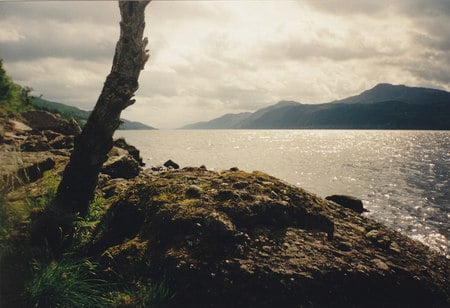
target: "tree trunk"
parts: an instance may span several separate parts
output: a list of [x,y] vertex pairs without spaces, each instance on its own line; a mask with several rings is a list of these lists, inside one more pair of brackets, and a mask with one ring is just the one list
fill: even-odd
[[121,32],[116,48],[111,71],[106,80],[95,107],[81,133],[75,142],[75,146],[64,172],[62,180],[58,188],[56,200],[58,206],[69,212],[83,215],[87,213],[89,202],[93,197],[98,181],[98,176],[103,164],[107,159],[107,155],[113,144],[112,136],[120,124],[120,117],[122,110],[136,102],[132,98],[138,87],[138,78],[140,73],[149,57],[146,47],[148,41],[143,36],[145,24],[144,13],[145,9],[149,1],[119,1],[121,20],[120,24]]

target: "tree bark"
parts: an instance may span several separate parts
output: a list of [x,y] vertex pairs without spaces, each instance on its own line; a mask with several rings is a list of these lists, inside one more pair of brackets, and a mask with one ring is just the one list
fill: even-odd
[[139,75],[149,57],[146,47],[148,40],[143,35],[145,24],[144,12],[147,5],[151,0],[145,1],[118,1],[121,15],[120,30],[120,37],[117,43],[111,71],[107,77],[95,107],[81,133],[76,139],[74,149],[71,155],[70,160],[64,171],[62,180],[58,188],[56,199],[57,205],[67,211],[84,215],[88,212],[89,201],[93,198],[98,180],[98,176],[103,164],[107,159],[107,155],[113,145],[113,134],[120,124],[120,115],[123,110],[135,102],[133,98],[135,92],[138,88],[138,81]]

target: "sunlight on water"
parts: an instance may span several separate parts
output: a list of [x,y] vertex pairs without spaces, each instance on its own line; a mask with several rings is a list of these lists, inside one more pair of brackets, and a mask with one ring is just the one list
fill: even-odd
[[116,136],[123,136],[131,143],[139,148],[147,166],[163,164],[166,160],[171,159],[183,166],[196,166],[205,165],[212,170],[221,170],[236,166],[245,171],[260,170],[302,187],[323,197],[333,194],[348,194],[364,199],[365,207],[370,210],[368,216],[412,237],[421,241],[444,254],[449,255],[450,162],[450,132],[420,131],[367,131],[345,130],[202,130],[184,131],[118,131]]

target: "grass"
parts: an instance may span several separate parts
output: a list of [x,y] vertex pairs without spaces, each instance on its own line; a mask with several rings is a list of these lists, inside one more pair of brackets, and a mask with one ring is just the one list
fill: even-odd
[[92,262],[65,258],[58,262],[54,261],[43,267],[37,264],[35,274],[26,287],[25,296],[28,305],[34,307],[106,307],[112,304],[111,299],[106,295],[109,287],[106,281],[96,278],[95,266]]

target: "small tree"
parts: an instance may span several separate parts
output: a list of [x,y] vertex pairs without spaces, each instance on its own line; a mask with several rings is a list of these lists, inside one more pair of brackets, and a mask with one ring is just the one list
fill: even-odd
[[144,1],[119,1],[119,5],[121,17],[120,27],[121,31],[119,40],[116,46],[111,72],[106,79],[103,89],[93,110],[80,136],[76,138],[74,150],[71,155],[70,160],[64,171],[62,180],[58,188],[56,200],[56,205],[70,213],[86,214],[90,200],[92,200],[98,180],[98,176],[103,164],[107,159],[107,155],[113,145],[113,134],[120,124],[120,115],[123,110],[135,102],[133,98],[135,92],[138,88],[138,81],[139,75],[149,57],[146,47],[148,41],[143,36],[145,25],[144,11],[150,0]]

